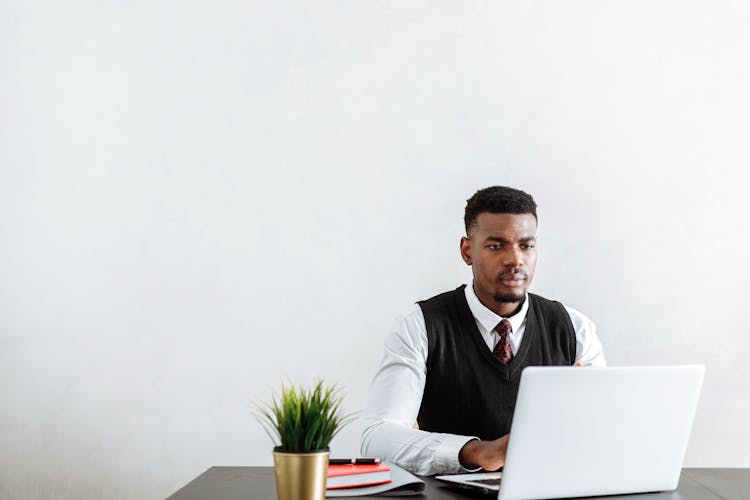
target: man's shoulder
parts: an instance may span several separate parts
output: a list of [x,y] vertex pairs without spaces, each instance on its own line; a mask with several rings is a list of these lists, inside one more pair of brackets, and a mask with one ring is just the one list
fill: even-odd
[[464,289],[466,285],[461,285],[455,289],[443,292],[426,299],[420,300],[414,303],[407,309],[397,316],[396,323],[403,324],[409,329],[424,330],[425,318],[424,320],[425,311],[429,314],[433,314],[438,311],[447,309],[449,304],[454,302],[457,294],[464,295]]
[[593,321],[586,315],[578,310],[573,308],[569,306],[564,306],[570,318],[576,332],[580,332],[583,329],[593,329],[594,325]]
[[408,309],[396,316],[392,327],[389,334],[386,338],[386,346],[390,348],[393,352],[404,352],[405,349],[410,352],[419,352],[426,360],[426,328],[423,314],[419,305],[415,303]]
[[418,303],[412,304],[400,314],[397,317],[397,321],[401,321],[409,323],[419,322],[420,320],[423,324],[423,315],[422,310]]
[[585,327],[588,327],[594,324],[585,314],[574,308],[564,304],[559,301],[546,298],[536,294],[528,293],[531,300],[543,308],[551,310],[555,309],[558,311],[565,311],[569,317],[576,332]]
[[434,309],[432,308],[440,309],[453,302],[458,294],[463,297],[465,285],[461,285],[455,289],[443,292],[426,299],[418,301],[417,304],[423,309]]
[[539,304],[543,306],[550,307],[550,306],[555,307],[560,307],[555,305],[558,304],[562,305],[561,301],[546,298],[540,295],[528,292],[528,296],[531,302],[534,303]]

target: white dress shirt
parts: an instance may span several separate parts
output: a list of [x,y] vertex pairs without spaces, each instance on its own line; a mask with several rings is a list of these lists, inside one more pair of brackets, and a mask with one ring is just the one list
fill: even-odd
[[[376,456],[420,475],[428,475],[465,472],[458,459],[459,451],[470,440],[477,437],[429,432],[412,428],[420,408],[426,377],[426,365],[428,345],[425,323],[421,308],[416,303],[409,311],[397,318],[385,341],[385,352],[379,368],[374,377],[364,415],[365,428],[362,435],[361,451],[364,456]],[[576,361],[586,366],[606,366],[601,344],[597,336],[594,323],[579,311],[565,306],[574,327],[576,338]],[[493,329],[503,319],[480,302],[471,285],[466,285],[465,292],[467,301],[479,331],[491,351],[500,337]],[[515,314],[507,318],[511,324],[510,344],[513,353],[517,352],[523,339],[529,302],[527,297],[521,309]]]

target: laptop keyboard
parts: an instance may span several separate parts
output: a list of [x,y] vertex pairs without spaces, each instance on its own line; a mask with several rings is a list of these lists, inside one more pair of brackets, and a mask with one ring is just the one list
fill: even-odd
[[500,485],[501,482],[501,478],[490,478],[492,479],[476,480],[470,480],[471,483],[475,483],[483,485]]

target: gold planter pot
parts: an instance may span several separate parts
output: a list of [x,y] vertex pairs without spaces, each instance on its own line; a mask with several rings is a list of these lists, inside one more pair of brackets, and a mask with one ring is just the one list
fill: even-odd
[[311,452],[302,452],[284,451],[279,446],[273,449],[277,497],[278,500],[325,500],[326,484],[328,470],[328,464],[330,452],[328,448]]

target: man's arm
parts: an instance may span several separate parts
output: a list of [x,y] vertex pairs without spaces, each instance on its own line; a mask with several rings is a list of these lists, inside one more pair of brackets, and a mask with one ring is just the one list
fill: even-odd
[[427,339],[424,318],[420,307],[416,305],[409,312],[397,319],[385,342],[385,352],[378,370],[373,380],[367,405],[364,414],[365,428],[362,435],[361,452],[367,456],[376,456],[400,466],[412,472],[423,475],[461,472],[466,470],[459,461],[459,453],[468,442],[477,442],[475,437],[427,432],[413,428],[421,403],[426,377]]
[[591,366],[606,367],[606,362],[601,343],[597,335],[595,324],[586,316],[575,309],[565,306],[566,309],[571,319],[576,335],[576,362],[581,364],[581,366]]

